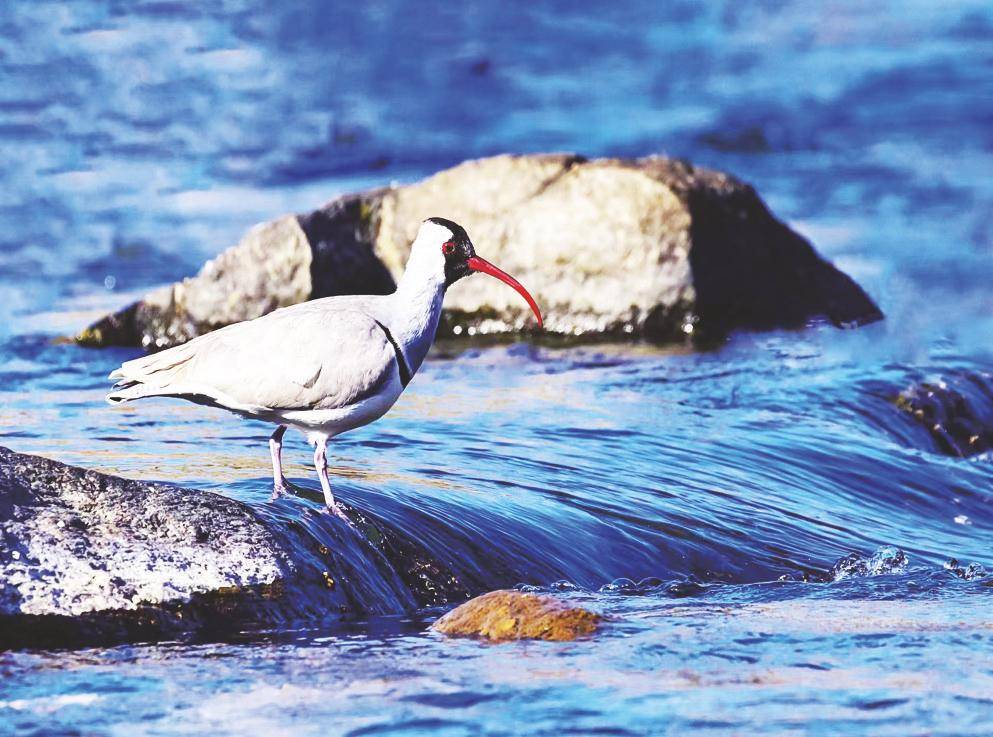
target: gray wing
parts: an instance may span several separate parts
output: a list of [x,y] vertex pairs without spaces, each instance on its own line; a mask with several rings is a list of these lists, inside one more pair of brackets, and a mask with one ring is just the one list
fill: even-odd
[[393,347],[375,319],[350,302],[338,303],[332,298],[286,308],[257,319],[228,326],[161,353],[126,362],[109,377],[121,380],[121,389],[107,397],[111,401],[125,401],[147,396],[203,396],[223,406],[244,411],[307,409],[332,409],[348,406],[374,394],[398,371]]

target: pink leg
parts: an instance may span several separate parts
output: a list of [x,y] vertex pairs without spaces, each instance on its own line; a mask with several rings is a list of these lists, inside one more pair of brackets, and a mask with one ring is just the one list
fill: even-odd
[[329,511],[344,519],[347,519],[336,503],[333,496],[328,475],[326,454],[327,444],[327,438],[319,438],[316,443],[314,458],[315,467],[321,484],[325,499],[326,505]]
[[272,463],[274,484],[273,495],[273,499],[287,493],[287,482],[282,472],[281,461],[281,445],[283,436],[287,428],[281,425],[276,430],[269,439],[269,445]]

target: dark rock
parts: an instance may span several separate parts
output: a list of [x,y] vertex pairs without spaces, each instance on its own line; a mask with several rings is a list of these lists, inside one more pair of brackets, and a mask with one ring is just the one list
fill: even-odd
[[499,590],[482,595],[462,604],[439,619],[432,628],[446,635],[477,637],[498,641],[533,639],[556,641],[569,641],[594,634],[602,620],[600,615],[581,608],[569,606],[557,598],[512,590]]
[[470,593],[457,576],[388,526],[354,510],[347,510],[353,524],[289,501],[259,509],[209,492],[123,479],[0,448],[0,649],[31,646],[58,646],[221,634],[300,623],[317,624],[345,617],[411,611],[420,607],[465,600]]
[[[881,319],[880,310],[857,284],[820,257],[806,240],[774,217],[751,187],[726,174],[659,157],[631,160],[589,160],[573,155],[496,156],[465,163],[414,184],[345,195],[314,212],[297,217],[288,216],[252,230],[242,242],[206,264],[198,275],[156,292],[85,329],[76,339],[87,345],[140,345],[150,349],[167,347],[231,322],[250,319],[293,302],[336,294],[389,292],[403,271],[410,244],[422,219],[440,214],[466,225],[480,253],[522,279],[544,310],[546,330],[563,335],[631,335],[667,340],[693,335],[719,336],[735,328],[796,327],[821,316],[842,327]],[[528,329],[528,310],[512,291],[482,279],[451,289],[440,334],[512,333]]]
[[353,284],[360,284],[366,294],[388,294],[395,290],[396,285],[389,271],[375,255],[369,245],[374,241],[378,226],[378,204],[381,194],[375,191],[366,196],[345,197],[334,201],[323,208],[297,218],[311,248],[312,256],[310,269],[311,287],[310,299],[350,293]]
[[690,260],[696,297],[694,311],[701,327],[710,334],[721,334],[740,326],[758,329],[801,326],[815,316],[825,317],[838,327],[855,326],[880,319],[882,315],[862,289],[852,279],[823,260],[808,241],[775,218],[750,186],[739,185],[727,190],[697,186],[687,191],[687,201],[692,215]]
[[918,384],[902,392],[896,399],[897,406],[906,412],[925,427],[942,453],[954,456],[965,457],[993,450],[993,376],[984,372],[950,372],[940,380]]

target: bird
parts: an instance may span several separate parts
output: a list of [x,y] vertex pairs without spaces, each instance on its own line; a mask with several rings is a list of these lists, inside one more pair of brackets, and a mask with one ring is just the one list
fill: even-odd
[[450,219],[433,217],[421,222],[404,271],[393,293],[386,295],[343,295],[321,298],[278,309],[260,317],[226,326],[169,349],[125,362],[107,377],[116,382],[106,400],[114,405],[152,397],[171,397],[226,410],[245,418],[265,421],[277,425],[269,440],[273,479],[273,499],[288,493],[289,485],[282,471],[281,454],[283,435],[289,427],[303,433],[314,448],[314,463],[327,510],[344,518],[332,492],[327,463],[328,442],[334,437],[378,420],[395,404],[421,366],[436,336],[447,288],[473,273],[492,275],[518,292],[533,311],[539,328],[543,327],[541,312],[533,296],[517,280],[478,255],[465,229]]

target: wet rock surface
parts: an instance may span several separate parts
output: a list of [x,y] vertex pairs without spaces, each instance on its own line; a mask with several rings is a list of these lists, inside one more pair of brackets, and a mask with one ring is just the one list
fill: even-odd
[[[517,276],[530,289],[545,312],[547,331],[564,335],[630,335],[666,340],[695,336],[717,336],[736,328],[794,327],[821,316],[838,325],[854,325],[882,318],[879,309],[856,283],[821,258],[805,239],[774,217],[751,187],[732,176],[664,158],[587,160],[575,155],[504,156],[466,162],[418,183],[346,195],[313,212],[297,217],[288,216],[253,229],[241,243],[208,262],[197,276],[160,289],[84,330],[76,339],[87,345],[137,345],[152,349],[175,345],[209,330],[303,300],[339,294],[390,292],[402,272],[411,242],[422,219],[441,214],[467,227],[480,253]],[[480,278],[456,285],[448,296],[440,334],[513,333],[529,329],[528,310],[512,291]]]
[[470,594],[455,574],[427,556],[415,543],[401,538],[390,527],[356,510],[347,510],[352,523],[285,501],[260,509],[208,492],[123,479],[0,448],[0,648],[73,645],[194,635],[220,635],[254,629],[380,613],[394,613],[466,599]]
[[942,378],[917,384],[900,393],[896,400],[896,405],[924,426],[941,452],[948,455],[962,457],[972,456],[993,450],[993,376],[984,372],[959,372],[946,374]]
[[512,590],[499,590],[482,595],[462,604],[439,619],[432,627],[437,631],[450,636],[477,637],[497,641],[536,639],[555,641],[568,641],[591,635],[596,631],[603,618],[599,614],[577,607],[573,607],[554,597]]

